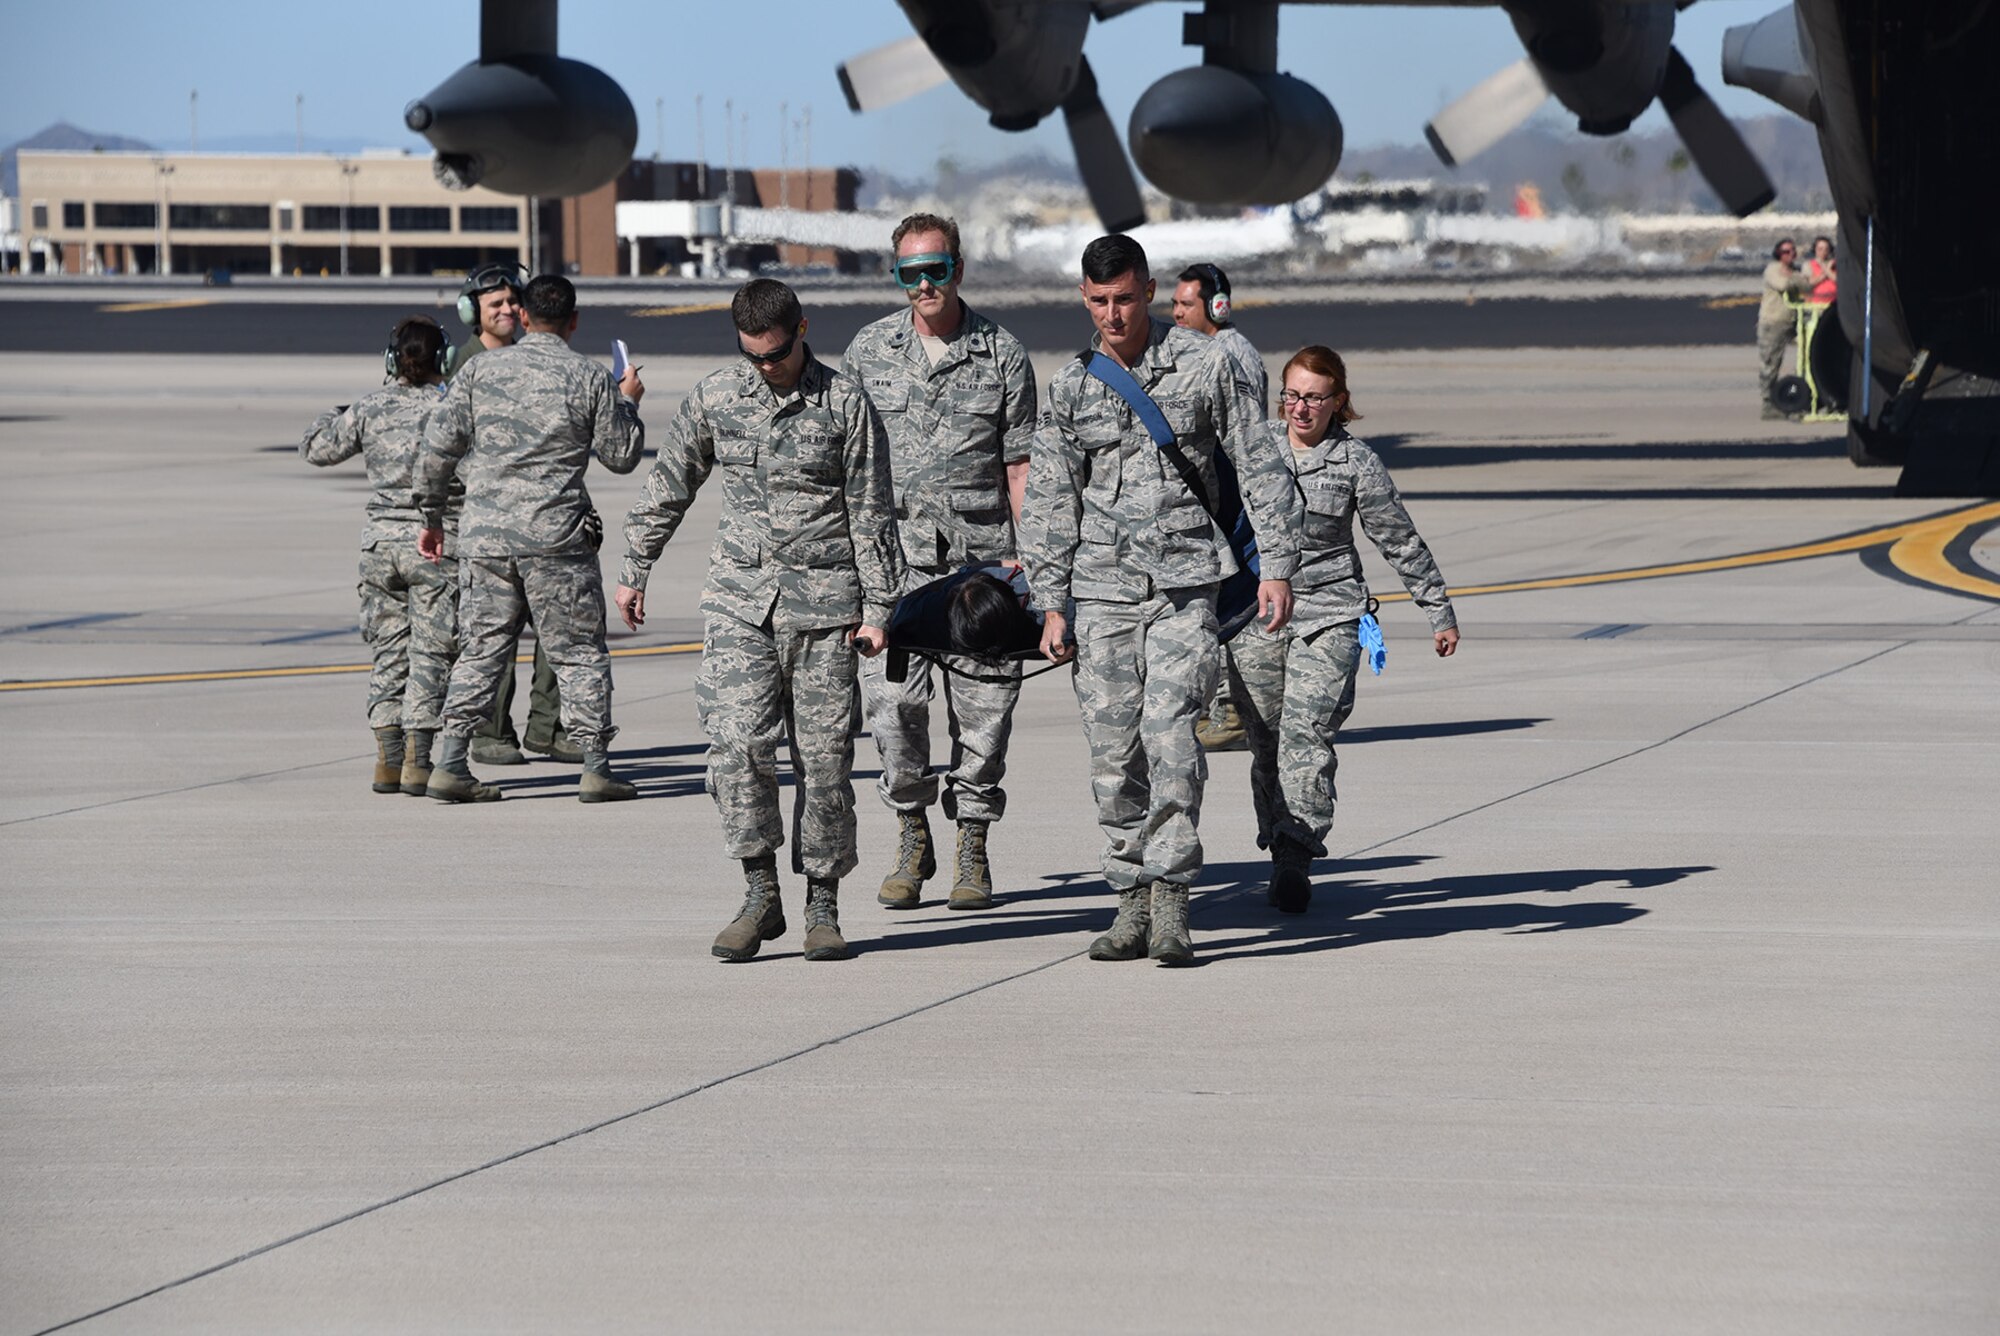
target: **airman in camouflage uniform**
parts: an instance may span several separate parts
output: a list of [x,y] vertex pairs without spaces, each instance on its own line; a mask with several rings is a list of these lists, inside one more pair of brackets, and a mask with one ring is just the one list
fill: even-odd
[[[1226,274],[1212,263],[1198,263],[1181,270],[1173,295],[1172,311],[1175,324],[1212,338],[1234,367],[1240,391],[1253,397],[1264,416],[1269,416],[1268,376],[1262,357],[1244,334],[1231,321],[1231,287]],[[1225,643],[1216,689],[1195,734],[1207,751],[1233,751],[1247,748],[1247,733],[1232,689],[1231,646]]]
[[1243,701],[1252,750],[1251,782],[1261,845],[1273,851],[1269,902],[1284,912],[1302,912],[1310,905],[1310,861],[1326,854],[1324,840],[1335,816],[1336,735],[1352,709],[1359,650],[1356,628],[1369,600],[1354,539],[1355,521],[1389,561],[1431,623],[1438,654],[1453,654],[1458,638],[1455,615],[1438,567],[1407,513],[1379,456],[1344,428],[1353,416],[1344,365],[1331,350],[1316,346],[1301,351],[1287,366],[1285,421],[1271,423],[1264,451],[1286,462],[1305,503],[1303,542],[1291,623],[1272,633],[1252,623],[1233,641],[1237,696]]
[[792,869],[807,876],[805,956],[818,961],[847,955],[837,916],[838,880],[857,864],[850,725],[857,698],[855,652],[877,653],[904,575],[896,528],[887,442],[879,418],[854,380],[819,363],[803,340],[806,324],[792,290],[773,279],[749,282],[734,296],[732,317],[747,364],[714,372],[700,381],[682,403],[628,519],[617,603],[629,626],[643,624],[648,575],[703,483],[719,465],[724,501],[701,603],[704,619],[703,656],[696,683],[697,710],[711,742],[706,783],[721,816],[727,851],[742,862],[749,888],[743,908],[714,942],[715,956],[745,961],[785,929],[774,854],[784,839],[775,762],[776,749],[789,738],[795,791]]
[[464,759],[468,740],[491,711],[499,677],[513,668],[509,645],[530,614],[559,678],[565,727],[585,756],[579,799],[594,802],[635,797],[635,789],[612,776],[608,762],[611,684],[600,567],[587,530],[591,504],[583,478],[592,455],[614,473],[630,473],[641,455],[644,435],[636,404],[644,389],[634,371],[615,386],[604,367],[568,347],[576,325],[574,286],[561,276],[543,275],[529,283],[525,299],[530,331],[514,348],[482,354],[460,370],[428,429],[416,490],[427,517],[426,556],[435,545],[436,518],[452,477],[463,476],[466,495],[460,542],[462,655],[454,667],[444,713],[444,745],[428,792],[447,801],[490,800],[500,792],[473,779]]
[[1290,612],[1288,580],[1297,564],[1299,507],[1291,479],[1264,445],[1261,415],[1212,341],[1147,316],[1153,289],[1143,250],[1127,236],[1094,241],[1084,253],[1082,290],[1098,334],[1092,344],[1125,366],[1164,415],[1202,490],[1198,496],[1120,395],[1072,361],[1054,376],[1034,448],[1024,512],[1024,547],[1034,609],[1045,613],[1043,652],[1060,662],[1068,602],[1075,602],[1076,688],[1092,753],[1092,787],[1108,844],[1102,869],[1121,900],[1113,928],[1091,947],[1095,959],[1133,959],[1144,953],[1168,965],[1192,959],[1186,920],[1188,887],[1202,864],[1197,824],[1207,765],[1193,731],[1217,673],[1216,586],[1237,569],[1234,555],[1206,506],[1218,493],[1215,451],[1227,451],[1261,544],[1259,607],[1276,629]]
[[456,532],[463,491],[449,493],[444,511],[445,543],[440,563],[425,562],[416,551],[416,536],[424,520],[413,499],[414,476],[427,422],[440,403],[438,365],[445,346],[443,331],[427,317],[415,317],[396,326],[388,353],[397,381],[345,407],[322,414],[302,436],[299,454],[308,463],[322,468],[362,454],[373,491],[366,507],[359,584],[362,638],[373,648],[374,665],[369,684],[368,713],[378,746],[372,788],[379,793],[422,793],[428,782],[430,744],[438,726],[446,681],[456,652]]
[[[965,304],[959,294],[963,268],[955,220],[917,213],[901,221],[892,237],[896,279],[909,296],[909,308],[864,327],[846,349],[842,369],[860,381],[887,429],[908,588],[915,588],[970,564],[1011,559],[1037,412],[1033,370],[1020,341]],[[1003,778],[1012,718],[1020,687],[1020,663],[952,658],[944,683],[953,760],[944,782],[943,811],[959,828],[955,875],[947,906],[964,911],[991,907],[992,880],[986,852],[989,826],[1004,814]],[[916,908],[936,862],[926,811],[940,793],[930,762],[930,709],[934,691],[930,660],[912,657],[904,682],[890,682],[883,657],[861,664],[862,692],[883,768],[877,791],[899,818],[900,836],[896,862],[877,898],[890,908]]]

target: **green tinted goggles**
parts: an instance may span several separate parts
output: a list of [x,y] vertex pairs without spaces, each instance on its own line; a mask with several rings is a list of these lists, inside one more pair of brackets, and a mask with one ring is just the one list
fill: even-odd
[[899,286],[906,290],[915,290],[927,281],[934,287],[940,288],[949,284],[955,275],[956,264],[950,255],[941,253],[926,253],[897,258],[892,267],[892,275]]

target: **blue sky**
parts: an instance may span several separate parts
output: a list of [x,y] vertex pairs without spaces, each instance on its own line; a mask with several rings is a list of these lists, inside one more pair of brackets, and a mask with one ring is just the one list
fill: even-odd
[[[420,144],[401,127],[400,109],[477,54],[477,0],[255,4],[234,0],[67,0],[59,4],[9,5],[0,64],[0,143],[9,143],[59,120],[185,149],[189,134],[189,91],[197,88],[201,138],[294,134],[295,96],[304,94],[307,137],[382,145]],[[1069,154],[1059,116],[1022,135],[991,131],[978,109],[948,86],[864,118],[848,112],[833,76],[838,60],[911,33],[894,0],[664,0],[566,0],[561,9],[561,52],[603,68],[623,85],[640,115],[640,156],[696,157],[695,96],[702,95],[707,157],[723,160],[722,103],[733,98],[739,120],[748,112],[746,161],[775,165],[780,155],[780,102],[793,122],[812,105],[812,162],[875,165],[908,176],[922,174],[944,154],[979,162],[1037,146],[1055,157]],[[1344,122],[1349,147],[1421,142],[1422,124],[1444,102],[1521,53],[1499,9],[1287,5],[1281,23],[1280,66],[1326,91]],[[1178,44],[1183,4],[1153,4],[1094,27],[1086,46],[1112,114],[1121,125],[1146,85],[1200,56]],[[1722,30],[1763,17],[1778,0],[1705,0],[1680,16],[1678,41],[1707,87],[1733,116],[1771,115],[1778,110],[1753,94],[1722,87],[1719,69]],[[787,148],[796,164],[805,150],[795,131]],[[659,130],[655,99],[664,99],[664,135]],[[1640,125],[1664,125],[1656,108]]]

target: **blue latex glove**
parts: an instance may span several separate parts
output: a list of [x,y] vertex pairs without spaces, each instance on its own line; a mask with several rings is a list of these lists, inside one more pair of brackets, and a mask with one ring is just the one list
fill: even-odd
[[1358,630],[1359,646],[1366,655],[1373,673],[1380,676],[1386,663],[1386,649],[1383,636],[1377,619],[1371,614],[1365,614],[1359,619]]

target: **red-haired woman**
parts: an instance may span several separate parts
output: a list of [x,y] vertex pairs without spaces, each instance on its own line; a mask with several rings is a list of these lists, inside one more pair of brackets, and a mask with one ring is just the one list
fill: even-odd
[[1283,368],[1280,420],[1272,422],[1272,448],[1282,450],[1304,498],[1304,530],[1300,569],[1291,582],[1295,602],[1292,621],[1273,634],[1254,621],[1234,640],[1235,688],[1244,710],[1252,753],[1252,786],[1261,846],[1270,849],[1274,863],[1268,901],[1282,912],[1303,913],[1311,899],[1310,862],[1323,854],[1335,807],[1336,735],[1352,708],[1359,653],[1358,625],[1369,604],[1354,540],[1355,521],[1391,564],[1430,621],[1437,655],[1451,656],[1460,637],[1442,576],[1376,453],[1345,429],[1356,418],[1341,357],[1317,344],[1298,351]]

